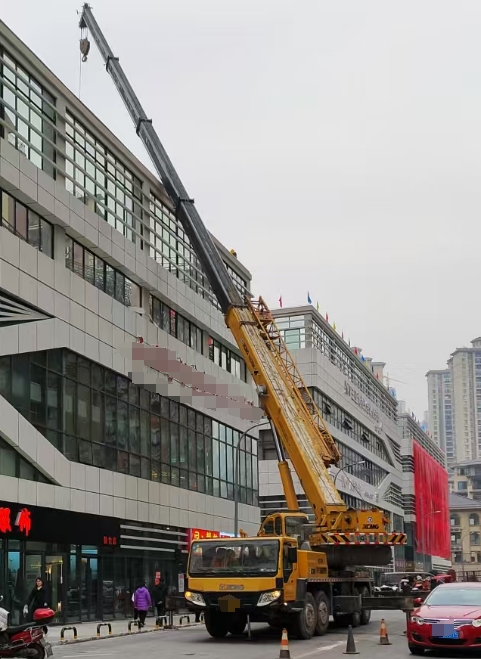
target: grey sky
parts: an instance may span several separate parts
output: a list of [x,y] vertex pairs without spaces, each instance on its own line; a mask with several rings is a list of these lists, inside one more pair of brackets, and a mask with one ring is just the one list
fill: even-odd
[[[307,291],[351,342],[362,347],[366,355],[386,362],[395,387],[420,418],[427,405],[425,373],[429,368],[443,368],[451,351],[481,334],[479,306],[473,293],[479,275],[481,178],[481,4],[478,0],[361,1],[287,0],[135,0],[93,0],[93,12],[121,62],[207,225],[227,247],[234,247],[254,276],[254,289],[274,308],[281,293],[285,307],[306,303]],[[2,18],[76,94],[79,88],[78,6],[72,0],[2,1]],[[81,99],[145,162],[149,162],[93,44],[88,64],[82,67]]]

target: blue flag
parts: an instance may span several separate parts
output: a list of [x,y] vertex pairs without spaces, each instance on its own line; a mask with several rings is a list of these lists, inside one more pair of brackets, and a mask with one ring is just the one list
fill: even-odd
[[312,304],[312,300],[311,300],[309,292],[307,294],[307,298],[308,304]]

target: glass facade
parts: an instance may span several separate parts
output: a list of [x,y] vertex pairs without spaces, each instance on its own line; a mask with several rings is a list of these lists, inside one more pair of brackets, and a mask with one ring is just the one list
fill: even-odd
[[391,419],[396,420],[397,404],[395,400],[383,386],[341,338],[337,336],[331,328],[324,327],[314,319],[313,313],[286,317],[276,316],[275,321],[287,345],[290,350],[313,347],[329,358],[332,364],[336,366],[357,389],[374,403],[376,407]]
[[[233,500],[234,484],[234,448],[239,440],[239,432],[193,409],[134,384],[127,378],[67,350],[54,350],[45,352],[29,353],[0,358],[0,393],[59,450],[70,460]],[[240,446],[240,501],[257,506],[258,493],[257,442],[248,435]]]
[[0,225],[6,228],[14,234],[51,258],[53,258],[53,226],[46,220],[17,200],[11,195],[4,191],[0,190],[1,202],[1,220]]
[[309,389],[315,403],[326,421],[354,439],[354,440],[389,464],[391,464],[391,460],[385,447],[383,440],[349,414],[326,395],[316,388],[309,388]]
[[151,322],[168,334],[176,338],[201,354],[204,354],[203,345],[203,333],[200,328],[154,296],[150,295],[149,300],[149,315]]
[[225,370],[231,373],[245,382],[247,379],[247,374],[245,361],[230,349],[211,337],[208,338],[209,354],[209,359]]
[[[7,476],[16,478],[20,478],[37,482],[46,483],[51,483],[35,466],[24,458],[10,445],[0,437],[0,476]],[[0,379],[4,379],[5,373],[0,369]]]
[[142,187],[141,181],[120,161],[115,157],[111,151],[79,122],[71,113],[67,112],[65,125],[66,137],[66,175],[65,182],[67,190],[80,199],[130,241],[136,242],[135,230],[141,232],[141,224],[136,223],[135,216],[141,219]]
[[0,47],[0,73],[1,77],[0,86],[0,118],[5,122],[0,127],[0,135],[5,138],[39,168],[44,170],[55,179],[55,168],[56,152],[55,148],[56,134],[54,126],[56,121],[55,98],[45,89],[22,67]]
[[141,288],[122,273],[114,268],[70,237],[65,236],[65,264],[67,268],[93,285],[126,306],[141,307]]

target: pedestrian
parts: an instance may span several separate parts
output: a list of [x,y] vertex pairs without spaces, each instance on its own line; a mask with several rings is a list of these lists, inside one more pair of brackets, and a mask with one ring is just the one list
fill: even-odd
[[29,622],[32,622],[34,619],[34,614],[36,610],[43,608],[48,608],[48,597],[47,590],[42,579],[39,576],[36,580],[36,583],[28,598],[27,603],[25,608],[28,610]]
[[166,601],[167,587],[165,582],[162,578],[162,575],[159,575],[155,580],[154,588],[152,590],[152,600],[153,604],[156,608],[157,616],[160,617],[165,615],[165,607]]
[[137,588],[134,594],[134,607],[138,614],[139,622],[141,627],[145,627],[145,621],[148,609],[152,606],[152,600],[149,592],[144,582]]

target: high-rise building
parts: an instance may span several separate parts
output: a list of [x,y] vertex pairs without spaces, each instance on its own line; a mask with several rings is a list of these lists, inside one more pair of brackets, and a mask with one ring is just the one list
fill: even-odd
[[[57,622],[108,619],[132,615],[130,594],[141,579],[151,584],[159,571],[169,586],[181,589],[190,537],[233,531],[235,451],[240,459],[239,520],[250,534],[258,530],[257,442],[252,433],[244,434],[254,424],[239,415],[240,398],[256,405],[254,389],[194,251],[161,183],[57,77],[0,21],[0,563],[0,589],[14,624],[38,575],[47,582]],[[122,349],[141,340],[146,345],[169,349],[175,357],[134,362]],[[241,292],[249,290],[250,272],[220,243],[216,245]]]
[[452,399],[454,422],[455,454],[457,462],[481,459],[481,338],[476,338],[471,343],[473,347],[456,349],[452,354],[448,362],[451,378]]
[[442,370],[430,370],[426,375],[428,383],[428,426],[432,438],[446,455],[447,465],[449,470],[456,462],[456,448],[454,440],[453,423],[453,407],[451,377],[451,372],[449,368]]

